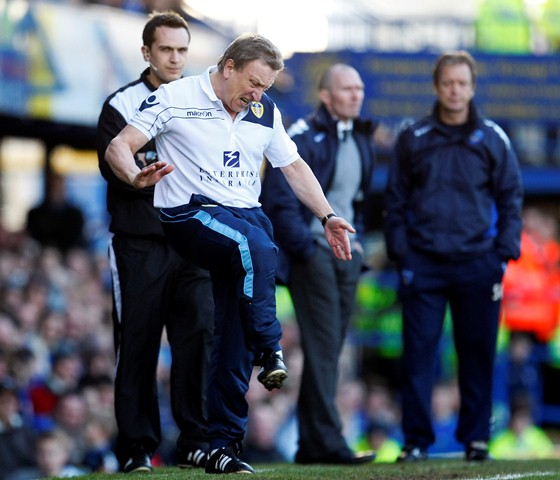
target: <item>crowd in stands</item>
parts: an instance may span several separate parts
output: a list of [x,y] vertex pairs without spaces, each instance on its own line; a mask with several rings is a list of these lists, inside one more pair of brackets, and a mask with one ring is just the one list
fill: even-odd
[[[106,255],[95,253],[80,247],[63,252],[54,247],[44,247],[25,233],[11,233],[2,231],[0,242],[0,478],[23,480],[37,477],[37,469],[46,476],[63,475],[63,467],[72,472],[115,472],[118,467],[112,448],[116,428],[113,409],[113,381],[115,360],[112,339],[110,280]],[[376,461],[394,461],[401,446],[398,381],[389,377],[391,369],[371,371],[363,362],[364,346],[350,338],[341,358],[341,377],[338,400],[346,438],[353,448],[365,450],[373,447],[378,453]],[[248,395],[251,412],[244,456],[250,462],[291,462],[296,451],[297,433],[294,407],[303,359],[298,332],[285,291],[278,290],[279,312],[284,328],[283,349],[290,376],[283,389],[270,392],[253,380]],[[538,371],[527,362],[531,349],[547,345],[526,331],[504,348],[507,361],[506,389],[511,387],[511,405],[515,404],[514,415],[505,414],[496,429],[505,431],[491,445],[497,458],[505,449],[504,444],[524,445],[529,438],[540,444],[539,454],[554,455],[551,441],[537,424],[538,411],[531,399],[539,385]],[[458,450],[453,434],[458,410],[457,391],[453,376],[442,368],[442,380],[434,391],[434,419],[438,439],[430,453],[447,454]],[[154,465],[172,465],[176,429],[170,411],[168,387],[170,355],[164,338],[159,371],[164,441],[153,461]],[[50,448],[49,441],[62,447],[60,466],[41,465],[42,450]],[[511,293],[506,281],[506,300]],[[557,262],[546,267],[558,269]],[[35,441],[36,451],[29,447]]]

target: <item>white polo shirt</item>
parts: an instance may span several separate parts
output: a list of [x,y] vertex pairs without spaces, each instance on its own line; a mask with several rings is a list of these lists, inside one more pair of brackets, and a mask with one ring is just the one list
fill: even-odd
[[247,208],[260,206],[258,199],[261,191],[260,170],[265,155],[273,167],[287,166],[299,158],[296,145],[288,136],[282,124],[281,115],[272,100],[266,95],[232,119],[215,93],[210,83],[210,73],[215,70],[215,65],[201,75],[183,78],[162,86],[146,98],[130,122],[149,138],[156,137],[156,146],[159,159],[174,166],[175,170],[156,184],[154,200],[154,205],[159,208],[174,207],[188,203],[192,194],[201,194],[228,206]]

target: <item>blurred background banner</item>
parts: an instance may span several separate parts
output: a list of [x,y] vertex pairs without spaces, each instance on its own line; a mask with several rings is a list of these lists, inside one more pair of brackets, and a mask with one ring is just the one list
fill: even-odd
[[[76,125],[95,126],[103,102],[108,95],[125,84],[135,79],[147,65],[143,60],[140,51],[142,32],[146,19],[146,14],[114,9],[103,5],[77,5],[66,3],[27,2],[18,0],[0,0],[0,114]],[[186,74],[197,74],[210,63],[217,61],[216,53],[222,51],[226,40],[200,23],[190,22],[193,40]]]
[[[296,53],[287,62],[287,69],[302,83],[288,93],[283,111],[296,118],[307,113],[312,109],[319,74],[333,62],[349,63],[360,71],[365,84],[367,99],[364,107],[366,115],[390,123],[401,122],[405,119],[422,117],[431,110],[434,100],[432,84],[432,70],[437,55],[433,53],[380,52],[370,51],[342,51],[318,53]],[[516,122],[560,123],[560,55],[502,55],[475,53],[479,74],[476,91],[477,104],[483,113],[502,124]]]
[[78,7],[70,4],[8,2],[0,3],[1,30],[0,43],[0,111],[11,115],[86,125],[95,125],[102,104],[107,95],[122,85],[136,78],[143,67],[143,63],[138,46],[146,16],[130,12],[108,12],[105,6]]

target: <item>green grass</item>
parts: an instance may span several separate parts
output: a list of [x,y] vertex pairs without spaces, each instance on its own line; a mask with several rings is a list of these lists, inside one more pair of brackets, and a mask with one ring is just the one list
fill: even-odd
[[[254,464],[256,476],[243,475],[242,478],[250,478],[270,480],[309,480],[313,479],[330,480],[383,480],[387,479],[416,480],[547,480],[560,479],[560,460],[548,460],[490,461],[483,463],[468,463],[463,460],[431,460],[417,464],[372,464],[354,467],[340,466],[324,466],[320,465],[304,466],[289,464]],[[81,477],[80,480],[98,480],[106,478],[113,480],[131,480],[135,477],[149,477],[153,479],[178,480],[222,478],[226,475],[206,475],[203,470],[170,468],[155,468],[152,473],[124,474],[93,474]]]

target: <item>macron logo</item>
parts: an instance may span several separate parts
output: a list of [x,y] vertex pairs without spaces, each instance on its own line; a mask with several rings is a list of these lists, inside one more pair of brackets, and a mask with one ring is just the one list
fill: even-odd
[[141,111],[142,111],[160,103],[156,101],[157,99],[155,94],[151,95],[143,101],[139,109]]
[[224,167],[235,168],[239,168],[240,166],[240,155],[239,151],[227,151],[223,153],[223,163]]

